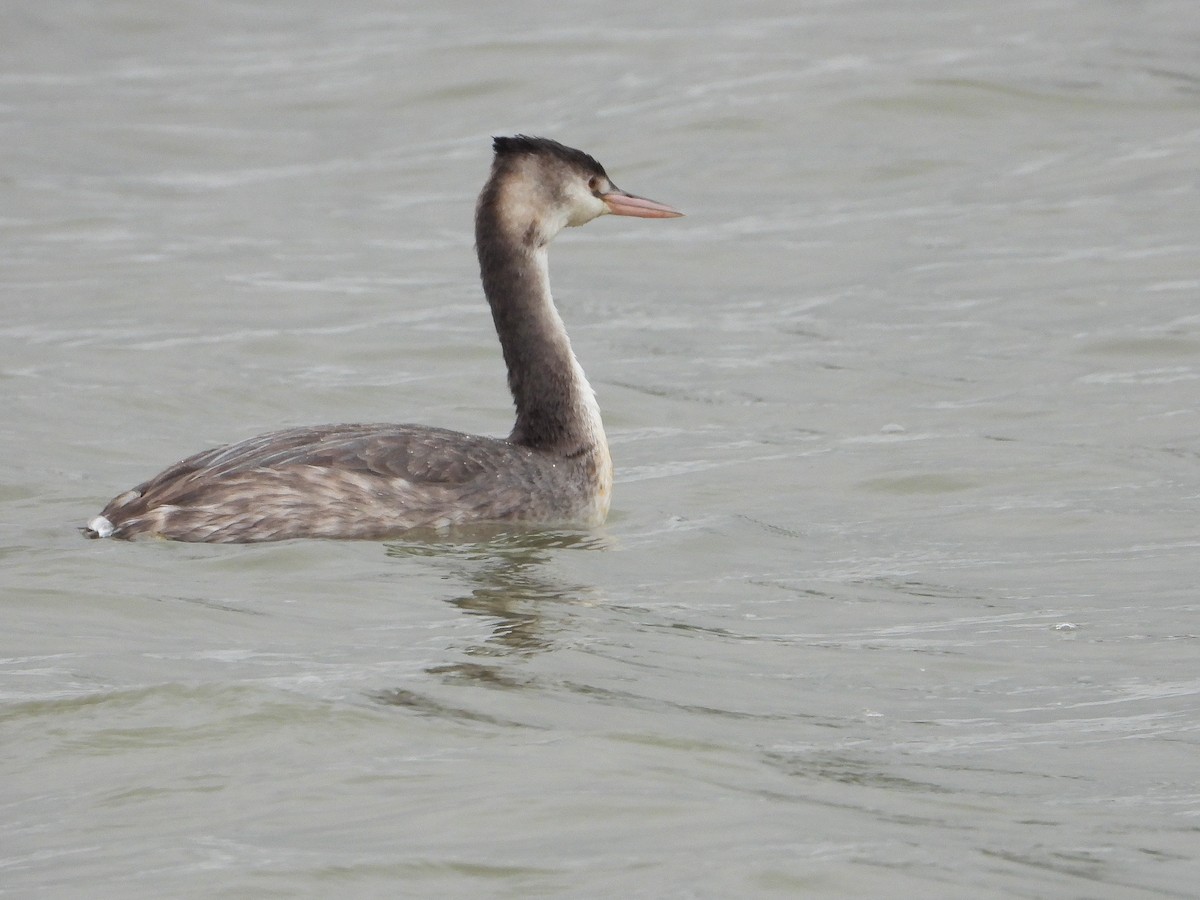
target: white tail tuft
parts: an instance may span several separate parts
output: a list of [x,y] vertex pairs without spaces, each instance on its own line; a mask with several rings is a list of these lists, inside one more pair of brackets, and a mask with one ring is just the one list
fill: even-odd
[[88,522],[87,529],[97,537],[102,538],[108,538],[114,533],[115,529],[112,523],[105,516],[97,516]]

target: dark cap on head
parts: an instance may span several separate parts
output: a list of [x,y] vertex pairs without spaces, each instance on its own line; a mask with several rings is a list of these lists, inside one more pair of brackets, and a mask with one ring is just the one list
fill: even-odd
[[514,136],[497,136],[493,138],[493,147],[497,157],[524,154],[544,155],[556,157],[564,162],[582,169],[606,176],[603,166],[594,158],[585,152],[569,147],[551,139],[518,134]]

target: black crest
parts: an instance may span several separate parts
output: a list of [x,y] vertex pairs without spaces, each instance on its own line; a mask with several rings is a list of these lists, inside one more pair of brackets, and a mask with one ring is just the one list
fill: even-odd
[[514,136],[498,136],[493,138],[493,147],[497,157],[522,154],[546,155],[556,157],[573,166],[607,177],[603,167],[597,160],[585,152],[569,147],[551,139],[518,134]]

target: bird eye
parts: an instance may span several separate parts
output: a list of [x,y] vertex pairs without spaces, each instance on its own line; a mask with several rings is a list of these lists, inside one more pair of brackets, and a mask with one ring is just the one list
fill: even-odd
[[598,195],[601,193],[602,179],[598,176],[591,176],[588,181],[588,187],[594,194]]

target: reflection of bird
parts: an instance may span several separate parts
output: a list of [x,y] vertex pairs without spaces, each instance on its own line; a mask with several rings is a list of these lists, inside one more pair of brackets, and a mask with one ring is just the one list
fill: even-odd
[[416,528],[440,528],[474,522],[514,522],[594,525],[604,521],[610,504],[612,465],[598,408],[553,302],[548,281],[547,245],[564,227],[582,225],[605,213],[660,219],[682,215],[670,207],[618,190],[592,156],[547,139],[520,136],[495,138],[493,168],[476,207],[476,238],[482,281],[502,347],[516,409],[516,424],[506,440],[416,425],[335,425],[286,429],[193,455],[113,500],[83,529],[91,538],[155,536],[182,541],[245,542],[301,538],[382,538]]

